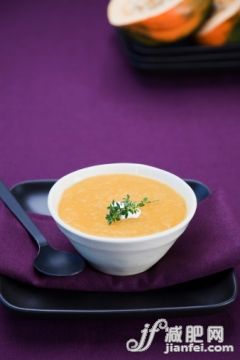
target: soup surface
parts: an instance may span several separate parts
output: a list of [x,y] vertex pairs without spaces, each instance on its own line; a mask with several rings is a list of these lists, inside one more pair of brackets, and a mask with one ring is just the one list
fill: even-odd
[[[148,235],[171,228],[181,222],[186,217],[186,203],[182,196],[177,193],[174,189],[156,180],[138,175],[118,174],[109,174],[90,177],[77,183],[65,190],[60,200],[58,211],[60,217],[64,222],[81,231],[92,235],[112,237],[131,237]],[[107,208],[112,201],[121,201],[128,193],[132,201],[140,201],[146,196],[151,202],[141,208],[141,215],[137,218],[131,218],[118,221],[109,225],[105,217],[108,212]]]

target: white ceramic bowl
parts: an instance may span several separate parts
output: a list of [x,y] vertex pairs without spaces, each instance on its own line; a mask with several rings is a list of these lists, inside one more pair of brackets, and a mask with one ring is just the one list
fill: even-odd
[[[92,266],[101,271],[108,274],[124,276],[140,273],[148,269],[161,259],[171,247],[180,235],[184,232],[195,213],[197,205],[197,200],[193,191],[187,183],[175,175],[161,169],[141,164],[127,163],[114,163],[94,166],[82,169],[71,173],[58,180],[51,189],[48,198],[48,206],[51,214],[60,229],[67,237],[75,248]],[[125,238],[116,238],[96,236],[81,232],[65,223],[58,215],[58,205],[63,192],[72,185],[86,178],[93,176],[114,173],[124,173],[144,176],[158,180],[170,186],[183,196],[186,202],[187,208],[187,214],[183,221],[175,226],[167,230],[146,236]]]

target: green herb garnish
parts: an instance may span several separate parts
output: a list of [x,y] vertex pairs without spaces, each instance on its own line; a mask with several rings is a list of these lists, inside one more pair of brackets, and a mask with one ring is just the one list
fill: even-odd
[[135,202],[131,200],[130,199],[130,195],[125,195],[127,196],[121,200],[123,201],[117,202],[114,199],[107,208],[108,209],[108,213],[105,217],[109,225],[113,223],[113,222],[120,221],[122,216],[126,219],[128,218],[129,214],[134,214],[138,213],[140,208],[151,202],[152,201],[149,201],[147,197],[145,197],[139,202]]

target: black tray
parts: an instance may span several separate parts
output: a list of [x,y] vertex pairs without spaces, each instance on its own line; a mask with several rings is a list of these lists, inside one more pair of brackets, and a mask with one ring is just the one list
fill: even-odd
[[[21,283],[6,277],[0,277],[0,299],[5,306],[12,310],[22,313],[69,315],[67,314],[80,315],[137,315],[184,314],[196,314],[217,311],[223,309],[235,301],[237,293],[236,277],[233,268],[223,272],[197,280],[166,288],[138,293],[92,292],[74,291],[43,289]],[[11,189],[14,195],[27,211],[44,214],[49,214],[47,206],[47,197],[49,191],[55,180],[37,180],[33,181],[29,181],[18,184]],[[199,182],[192,180],[188,180],[189,185],[193,188],[199,199],[202,199],[209,195],[209,189]]]
[[170,63],[171,62],[154,62],[156,63],[145,61],[137,61],[131,56],[129,56],[130,64],[138,70],[142,70],[151,72],[166,71],[198,71],[211,70],[234,69],[240,69],[240,59],[232,60],[205,61],[198,61],[190,62],[190,61]]
[[195,44],[190,40],[180,42],[172,44],[164,45],[146,45],[138,41],[132,37],[126,32],[119,30],[118,33],[121,39],[125,45],[135,53],[140,55],[156,55],[167,56],[172,55],[176,56],[183,55],[190,56],[197,55],[201,56],[205,55],[206,57],[209,55],[217,54],[220,56],[224,56],[230,53],[240,53],[240,43],[235,43],[222,46],[212,47],[214,46],[207,46]]
[[182,70],[187,69],[198,70],[211,69],[234,68],[240,68],[240,44],[234,44],[218,47],[210,47],[193,44],[185,42],[177,44],[156,46],[148,46],[140,43],[124,32],[119,31],[119,34],[125,49],[126,53],[129,58],[132,65],[138,69],[147,70]]
[[173,55],[167,54],[163,55],[158,54],[150,55],[144,55],[132,52],[129,52],[129,56],[137,61],[147,62],[154,63],[170,63],[172,64],[186,62],[190,63],[195,62],[202,62],[204,63],[213,61],[215,62],[230,61],[234,60],[235,61],[240,60],[240,51],[236,52],[229,52],[223,55],[217,54],[219,53],[203,54],[191,54],[187,55],[183,54]]

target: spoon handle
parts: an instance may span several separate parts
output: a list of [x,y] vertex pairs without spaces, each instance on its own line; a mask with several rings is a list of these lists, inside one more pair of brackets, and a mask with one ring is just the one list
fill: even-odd
[[32,221],[25,211],[18,202],[15,198],[10,191],[2,181],[0,181],[0,198],[3,202],[15,216],[24,227],[30,234],[36,242],[38,244],[39,248],[42,246],[48,245],[47,241],[44,236]]
[[194,192],[196,196],[197,200],[198,203],[205,199],[206,198],[211,195],[211,190],[206,185],[199,181],[190,179],[185,179],[185,180],[190,187],[191,187]]

